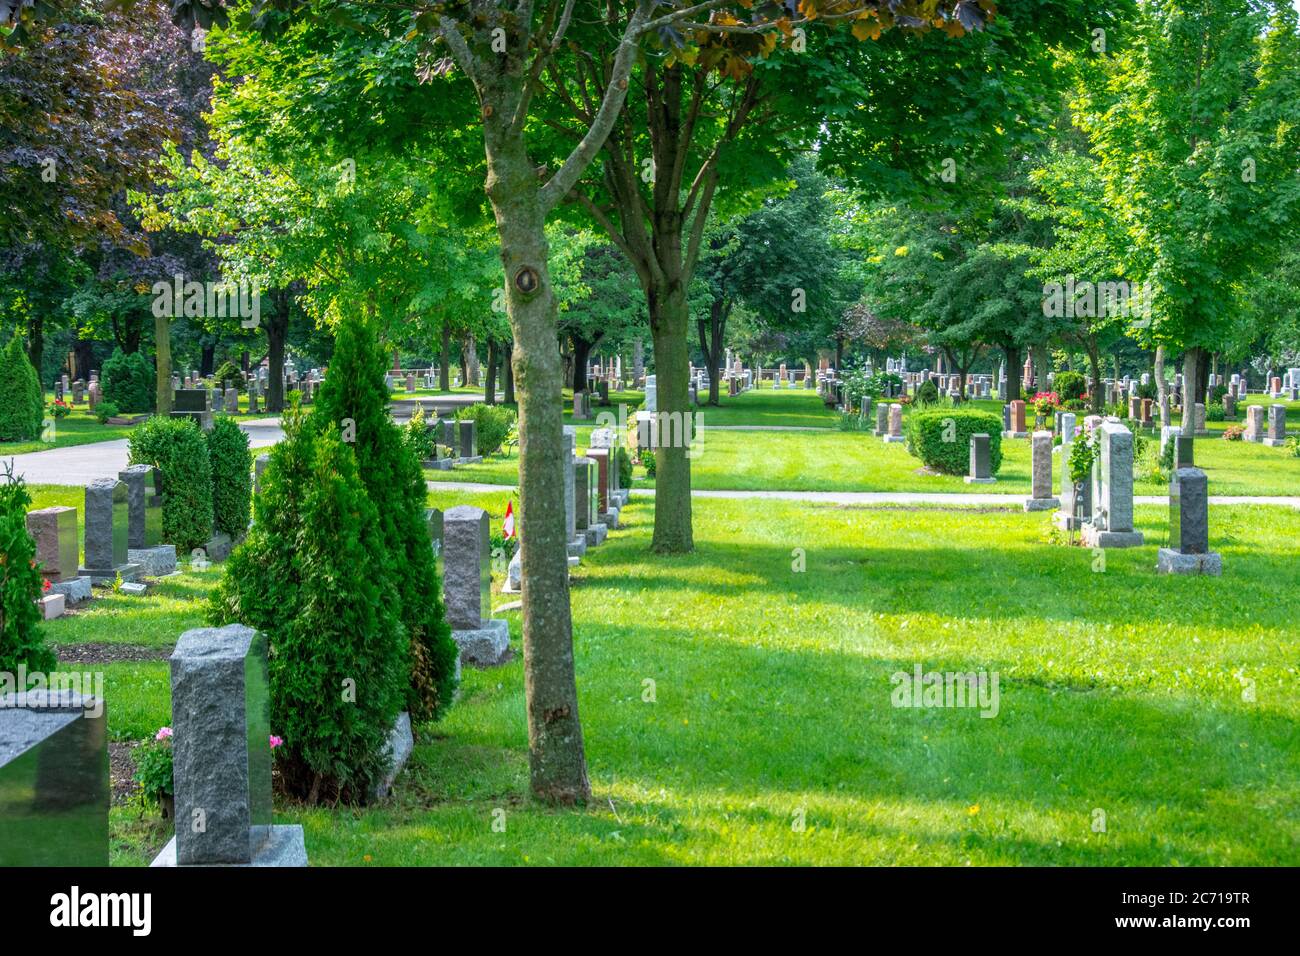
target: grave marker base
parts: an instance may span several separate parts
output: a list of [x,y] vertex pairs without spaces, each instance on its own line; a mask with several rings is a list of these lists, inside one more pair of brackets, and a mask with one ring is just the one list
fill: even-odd
[[996,483],[997,479],[995,477],[983,478],[977,478],[968,475],[963,478],[964,482],[968,484],[989,484]]
[[1168,548],[1159,548],[1157,558],[1157,572],[1163,574],[1171,574],[1221,576],[1222,571],[1222,560],[1220,554],[1212,552],[1203,554],[1187,554]]
[[1060,508],[1060,503],[1059,499],[1055,497],[1043,498],[1031,498],[1026,499],[1024,503],[1024,512],[1034,512],[1052,510],[1056,510]]
[[506,620],[490,619],[483,622],[483,627],[469,630],[453,630],[452,636],[460,649],[460,661],[466,665],[482,667],[492,666],[502,663],[509,650],[509,628]]
[[141,565],[133,563],[118,566],[110,570],[82,568],[78,568],[78,576],[88,579],[92,585],[113,584],[119,574],[124,582],[130,582],[142,573]]
[[604,524],[596,523],[588,526],[585,530],[586,543],[588,547],[592,547],[597,546],[603,543],[607,537],[608,529]]
[[[197,864],[192,866],[231,867],[307,867],[308,861],[301,825],[274,825],[269,828],[267,838],[248,863],[219,863]],[[176,839],[174,836],[152,862],[150,867],[177,867],[176,856]]]
[[1134,531],[1125,532],[1100,530],[1089,524],[1085,524],[1082,529],[1082,536],[1083,544],[1088,547],[1116,548],[1141,547],[1144,543],[1143,533]]

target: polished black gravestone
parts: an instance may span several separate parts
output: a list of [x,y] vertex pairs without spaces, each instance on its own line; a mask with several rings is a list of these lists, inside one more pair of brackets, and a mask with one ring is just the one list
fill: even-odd
[[1159,549],[1157,557],[1157,572],[1173,574],[1199,574],[1218,576],[1223,572],[1221,555],[1209,551],[1208,534],[1208,482],[1205,472],[1195,467],[1183,467],[1175,470],[1170,479],[1170,518],[1168,547]]
[[106,867],[109,860],[109,769],[105,710],[101,700],[67,691],[46,690],[0,695],[0,866],[47,866]]

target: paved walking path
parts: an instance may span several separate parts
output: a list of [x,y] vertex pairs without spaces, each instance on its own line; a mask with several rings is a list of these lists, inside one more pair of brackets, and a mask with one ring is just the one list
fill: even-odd
[[[770,499],[824,504],[903,505],[994,505],[1018,509],[1022,507],[1027,494],[903,492],[824,492],[810,491],[692,490],[692,498],[743,499]],[[1255,505],[1284,506],[1300,509],[1300,496],[1261,497],[1243,496],[1210,496],[1209,503],[1217,505]],[[517,492],[518,486],[468,482],[430,481],[426,483],[430,490],[440,489],[472,493]],[[1135,496],[1135,503],[1146,505],[1168,505],[1168,496]],[[632,488],[632,497],[654,497],[654,488]]]
[[[30,484],[85,486],[98,479],[114,477],[128,465],[128,439],[111,440],[13,456],[14,475],[20,475]],[[284,437],[277,417],[242,421],[239,428],[249,434],[251,448],[262,448],[275,444]]]

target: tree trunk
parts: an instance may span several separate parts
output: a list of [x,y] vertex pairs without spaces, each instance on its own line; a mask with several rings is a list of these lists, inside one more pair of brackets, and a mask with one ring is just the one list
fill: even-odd
[[74,364],[71,377],[73,380],[80,379],[88,382],[93,360],[93,341],[80,338],[81,332],[73,346]]
[[504,384],[503,402],[508,405],[512,405],[516,403],[513,368],[513,340],[506,347],[503,366]]
[[485,81],[480,93],[485,105],[484,133],[488,170],[485,188],[493,207],[500,238],[500,252],[506,278],[507,310],[515,342],[512,360],[519,393],[520,477],[520,532],[525,686],[530,748],[530,777],[533,793],[546,801],[568,804],[587,801],[590,794],[576,689],[569,587],[563,469],[573,467],[565,458],[562,428],[562,384],[554,295],[549,274],[545,219],[535,164],[529,158],[520,129],[512,129],[510,105],[520,101],[523,75],[505,75]]
[[642,338],[638,336],[634,342],[633,355],[633,382],[634,386],[638,384],[645,373],[644,358],[644,346]]
[[592,347],[598,339],[588,340],[576,335],[571,335],[572,349],[572,388],[575,394],[580,391],[584,392],[588,390],[587,368]]
[[496,376],[498,360],[498,349],[496,339],[489,337],[487,344],[487,361],[485,373],[484,403],[490,406],[496,404]]
[[[655,511],[652,550],[659,553],[682,554],[693,550],[690,461],[687,455],[690,442],[688,330],[689,310],[680,271],[664,269],[664,283],[652,289],[649,298],[652,337],[656,367],[657,412],[660,424],[655,457]],[[680,250],[680,242],[669,239],[667,264],[671,268],[673,249]]]
[[1099,347],[1095,336],[1090,335],[1085,338],[1085,348],[1089,362],[1090,376],[1090,409],[1093,414],[1103,414],[1103,392]]
[[844,336],[835,336],[835,371],[838,376],[842,365],[844,345]]
[[697,329],[700,347],[705,357],[706,368],[709,376],[709,405],[715,407],[720,406],[720,383],[719,378],[720,364],[724,356],[723,343],[725,336],[725,328],[730,307],[721,298],[714,298],[711,303],[709,319],[697,319]]
[[156,412],[160,415],[169,415],[173,406],[173,392],[171,384],[172,366],[170,346],[170,318],[165,315],[155,316],[156,394]]
[[1184,435],[1193,436],[1195,432],[1195,414],[1194,407],[1203,391],[1202,382],[1202,361],[1205,351],[1199,347],[1190,347],[1184,354],[1183,386],[1182,395],[1182,427]]
[[289,292],[278,292],[275,296],[276,306],[274,313],[265,324],[268,344],[267,412],[279,414],[283,412],[285,407],[285,390],[284,373],[285,351],[289,322]]
[[476,341],[474,335],[468,334],[462,345],[462,386],[471,387],[476,387],[480,384],[479,365]]
[[450,392],[450,372],[452,337],[450,326],[444,321],[441,332],[441,345],[439,379],[440,392]]
[[28,356],[43,390],[45,386],[44,376],[42,370],[44,343],[44,316],[38,311],[27,320]]
[[1165,378],[1165,362],[1166,352],[1164,344],[1159,344],[1156,349],[1154,361],[1154,376],[1157,388],[1157,400],[1161,426],[1168,427],[1170,423],[1170,410],[1168,390]]
[[1035,391],[1048,391],[1047,376],[1051,369],[1050,353],[1046,346],[1041,344],[1031,347],[1031,354],[1033,361],[1034,383]]
[[201,347],[200,376],[211,376],[215,368],[215,356],[216,340],[204,343]]

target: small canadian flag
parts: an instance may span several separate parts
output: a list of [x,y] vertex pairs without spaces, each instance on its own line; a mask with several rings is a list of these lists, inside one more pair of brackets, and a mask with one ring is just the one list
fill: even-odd
[[515,535],[515,521],[513,507],[513,501],[507,503],[507,509],[503,521],[503,531],[505,539],[512,539]]

